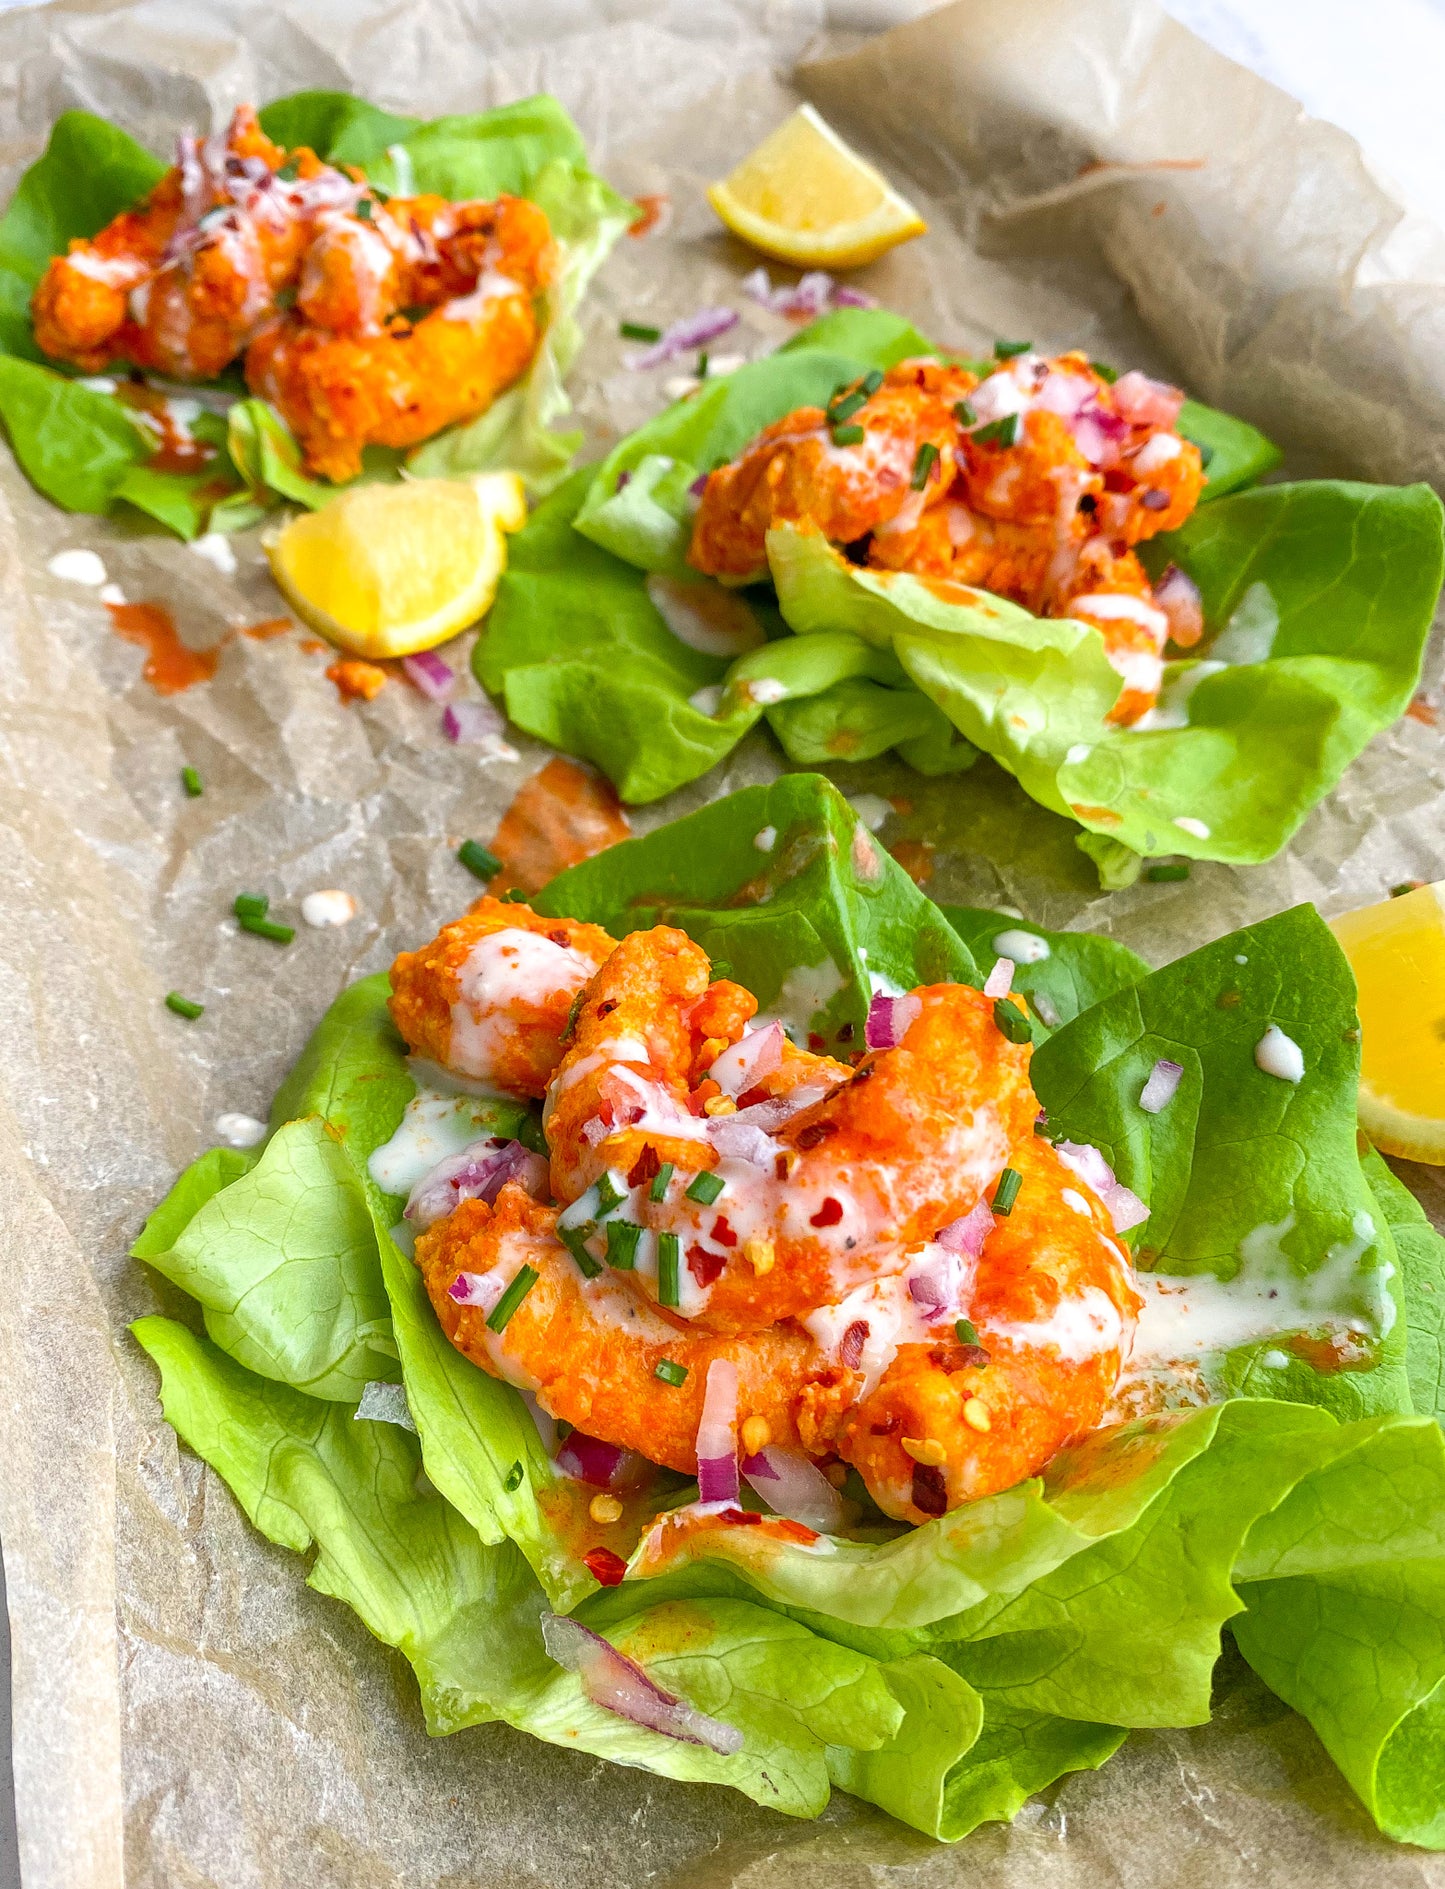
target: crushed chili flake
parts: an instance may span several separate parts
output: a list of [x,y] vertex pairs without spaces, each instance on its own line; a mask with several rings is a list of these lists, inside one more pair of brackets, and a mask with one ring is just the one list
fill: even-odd
[[822,1228],[838,1224],[844,1215],[841,1204],[834,1196],[826,1196],[818,1210],[810,1218],[810,1224],[815,1227]]
[[870,1329],[866,1320],[855,1320],[846,1328],[841,1341],[839,1351],[840,1362],[851,1371],[858,1368]]
[[648,1142],[643,1148],[627,1177],[629,1188],[637,1188],[652,1180],[660,1171],[661,1164],[660,1158],[652,1145]]
[[765,1520],[761,1513],[737,1508],[731,1508],[721,1511],[720,1520],[736,1525],[759,1525]]
[[710,1251],[695,1242],[687,1248],[687,1268],[700,1287],[705,1288],[713,1284],[723,1270],[726,1262],[724,1256]]
[[1428,727],[1433,728],[1439,726],[1439,712],[1435,704],[1425,694],[1418,694],[1411,701],[1405,711],[1407,716]]
[[820,1121],[809,1124],[799,1131],[795,1138],[795,1145],[799,1150],[806,1151],[819,1145],[837,1132],[836,1124],[826,1121]]
[[944,1514],[947,1509],[947,1486],[941,1469],[933,1465],[914,1464],[912,1480],[912,1503],[923,1514],[936,1517]]
[[290,631],[294,626],[291,619],[287,617],[270,618],[245,628],[243,634],[251,640],[264,641],[273,639]]
[[881,1437],[893,1434],[902,1428],[902,1418],[895,1414],[882,1423],[877,1423],[870,1426],[870,1433],[875,1436]]
[[717,1243],[730,1248],[736,1246],[738,1237],[725,1216],[720,1214],[713,1221],[712,1237]]
[[947,1375],[966,1368],[983,1368],[990,1362],[990,1354],[983,1346],[953,1343],[935,1348],[929,1353],[929,1361]]
[[810,1052],[817,1054],[822,1054],[826,1052],[827,1046],[826,1038],[821,1034],[815,1031],[809,1031],[807,1041]]
[[587,1553],[583,1558],[584,1564],[603,1587],[611,1587],[621,1584],[626,1574],[626,1562],[617,1554],[604,1546],[598,1546]]

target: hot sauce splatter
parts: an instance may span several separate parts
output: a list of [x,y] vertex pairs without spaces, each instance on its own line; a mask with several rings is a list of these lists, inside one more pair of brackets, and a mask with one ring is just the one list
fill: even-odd
[[173,695],[215,676],[224,641],[206,649],[193,649],[182,642],[171,614],[160,604],[142,602],[107,605],[115,633],[127,642],[147,650],[143,678],[161,695]]
[[1427,695],[1421,694],[1414,697],[1406,708],[1406,715],[1427,727],[1434,728],[1439,725],[1439,711]]
[[264,620],[246,628],[243,632],[247,638],[259,641],[270,640],[288,632],[294,627],[290,617],[277,617]]
[[181,423],[169,398],[143,382],[126,379],[116,387],[116,397],[143,415],[147,428],[158,440],[158,449],[148,463],[149,469],[161,472],[192,473],[198,471],[216,457],[216,448],[192,436],[187,426]]
[[891,848],[892,854],[896,861],[918,886],[924,885],[933,877],[934,865],[934,847],[927,841],[900,840]]
[[539,889],[565,867],[587,859],[630,836],[630,827],[610,783],[571,760],[555,758],[522,786],[503,816],[490,848],[502,862],[502,870],[488,888],[494,896],[515,888],[530,893]]
[[344,659],[331,664],[325,673],[336,687],[343,701],[359,699],[372,700],[386,684],[387,674],[385,670],[371,663],[357,659]]

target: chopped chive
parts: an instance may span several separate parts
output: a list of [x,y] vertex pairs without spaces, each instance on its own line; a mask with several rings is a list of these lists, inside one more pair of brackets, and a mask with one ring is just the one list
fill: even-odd
[[955,1322],[954,1330],[957,1340],[963,1344],[975,1346],[979,1343],[977,1331],[973,1323],[967,1319],[960,1319]]
[[663,1232],[658,1235],[658,1300],[662,1306],[674,1309],[680,1308],[680,1242],[677,1233]]
[[500,902],[526,903],[528,898],[527,892],[519,887],[515,887],[500,895]]
[[520,1488],[524,1473],[522,1461],[518,1460],[513,1463],[504,1480],[503,1487],[509,1494]]
[[597,1185],[599,1217],[605,1215],[622,1202],[626,1196],[617,1190],[609,1172],[603,1174]]
[[180,778],[185,794],[189,797],[201,797],[204,792],[204,785],[198,770],[192,766],[188,766],[182,769]]
[[1392,899],[1406,896],[1411,892],[1420,888],[1426,882],[1418,881],[1406,881],[1390,887],[1390,895]]
[[1191,866],[1186,862],[1156,864],[1147,868],[1144,876],[1148,882],[1161,883],[1187,880],[1190,876]]
[[1010,1167],[1005,1167],[999,1176],[992,1205],[992,1212],[997,1216],[1005,1217],[1010,1214],[1022,1185],[1022,1174]]
[[282,945],[288,945],[294,938],[296,928],[261,917],[242,916],[238,921],[240,929],[249,934],[259,936]]
[[663,1359],[654,1367],[654,1374],[656,1378],[674,1387],[680,1387],[685,1381],[688,1374],[688,1368],[670,1359]]
[[861,383],[861,388],[866,397],[871,397],[883,385],[884,375],[882,371],[877,369],[868,371]]
[[373,211],[373,204],[369,198],[362,198],[357,203],[355,213],[358,219],[367,222],[372,221]]
[[299,160],[293,157],[281,166],[275,174],[278,179],[286,182],[295,181],[299,175]]
[[865,405],[869,396],[859,387],[837,399],[827,407],[826,416],[830,427],[837,427],[846,422]]
[[1011,359],[1027,352],[1032,348],[1032,341],[1014,341],[996,340],[993,349],[994,358],[1001,360]]
[[993,1005],[993,1019],[1000,1032],[1012,1043],[1021,1044],[1031,1041],[1032,1032],[1027,1018],[1017,1006],[1007,999],[998,999]]
[[637,1249],[642,1231],[641,1226],[625,1220],[612,1220],[606,1224],[607,1244],[606,1256],[608,1265],[615,1270],[635,1270]]
[[575,994],[570,1006],[566,1026],[563,1035],[564,1040],[570,1038],[575,1030],[585,998],[585,986]]
[[709,1205],[716,1201],[724,1190],[725,1182],[713,1171],[705,1170],[696,1174],[685,1190],[686,1197],[701,1204]]
[[723,959],[717,959],[712,962],[710,981],[714,982],[731,977],[733,968],[729,960]]
[[619,325],[619,332],[623,338],[645,342],[657,342],[661,337],[662,330],[654,325],[630,321],[622,321]]
[[973,435],[975,441],[1007,448],[1016,445],[1021,417],[1017,414],[1010,414],[977,429]]
[[831,428],[832,441],[837,447],[860,444],[865,439],[865,429],[857,424]]
[[953,411],[955,417],[962,425],[971,427],[976,425],[978,417],[971,403],[966,400],[960,400],[954,404]]
[[1037,1137],[1049,1139],[1049,1127],[1046,1116],[1041,1114],[1034,1120],[1032,1133]]
[[586,1240],[595,1229],[590,1225],[566,1229],[559,1225],[556,1229],[558,1237],[572,1255],[584,1277],[590,1279],[601,1275],[602,1266],[587,1249]]
[[467,839],[458,847],[456,856],[461,864],[479,880],[489,880],[500,872],[502,863],[499,858],[476,840]]
[[940,456],[938,447],[930,441],[923,441],[918,448],[911,477],[911,489],[921,491],[926,487],[933,468]]
[[539,1273],[529,1265],[524,1264],[511,1281],[486,1320],[487,1328],[498,1334],[502,1333],[513,1316],[538,1280]]
[[167,994],[164,1000],[165,1006],[175,1014],[188,1020],[198,1019],[203,1013],[205,1006],[186,997],[180,993],[173,991]]
[[269,909],[269,896],[262,894],[240,893],[233,902],[233,912],[238,919],[260,919],[265,918]]
[[699,351],[695,366],[695,376],[700,380],[708,378],[709,356],[707,350]]
[[1118,370],[1103,362],[1097,360],[1089,362],[1093,372],[1108,384],[1112,384],[1117,381],[1119,377]]
[[674,1171],[674,1163],[666,1162],[661,1165],[649,1188],[649,1197],[653,1202],[660,1203],[664,1200]]

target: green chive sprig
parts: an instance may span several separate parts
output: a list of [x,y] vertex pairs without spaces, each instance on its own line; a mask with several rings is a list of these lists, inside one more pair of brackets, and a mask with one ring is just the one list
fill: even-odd
[[934,467],[940,456],[938,447],[932,441],[923,441],[918,448],[911,477],[911,490],[921,491],[926,487]]
[[657,1204],[665,1200],[667,1190],[675,1170],[673,1162],[666,1162],[661,1164],[649,1187],[649,1198]]
[[993,349],[994,358],[1001,360],[1014,358],[1030,351],[1033,345],[1031,340],[1016,341],[996,340]]
[[976,1347],[979,1343],[977,1331],[973,1323],[964,1317],[955,1322],[955,1336],[960,1343]]
[[1022,1174],[1010,1167],[1005,1167],[999,1176],[992,1205],[992,1211],[996,1216],[1007,1217],[1011,1212],[1022,1185]]
[[201,797],[204,793],[204,785],[199,771],[194,766],[187,766],[181,770],[181,783],[186,796],[192,798]]
[[687,1198],[704,1205],[712,1205],[724,1191],[725,1183],[722,1178],[710,1170],[704,1170],[695,1175],[685,1191]]
[[539,1279],[539,1273],[529,1265],[524,1264],[513,1278],[487,1318],[486,1325],[493,1333],[501,1334]]
[[243,921],[250,919],[265,919],[269,909],[269,896],[262,894],[241,893],[235,896],[233,903],[234,916]]
[[1017,442],[1021,417],[1017,414],[1010,414],[977,429],[972,438],[981,443],[996,445],[1004,449],[1013,447]]
[[654,1368],[655,1377],[673,1387],[680,1387],[685,1381],[688,1375],[688,1368],[670,1359],[662,1359]]
[[467,839],[458,847],[456,856],[461,864],[479,880],[487,881],[500,872],[502,863],[498,857],[476,840]]
[[1032,1033],[1027,1017],[1015,1004],[1006,998],[996,1000],[993,1007],[993,1019],[1000,1032],[1012,1043],[1021,1044],[1031,1041]]
[[282,945],[288,945],[295,938],[295,928],[263,917],[241,916],[238,921],[240,929],[249,934],[261,937]]
[[658,1297],[660,1305],[677,1310],[680,1306],[680,1237],[674,1232],[663,1232],[658,1234]]
[[661,338],[662,330],[655,325],[624,320],[619,323],[619,333],[623,338],[653,344]]
[[978,418],[976,411],[969,401],[962,399],[955,403],[952,410],[955,418],[965,427],[977,426]]
[[612,1220],[607,1223],[607,1262],[614,1270],[635,1271],[637,1251],[643,1229],[637,1224],[624,1220]]
[[839,447],[860,444],[865,438],[865,429],[860,425],[855,424],[831,428],[832,443]]
[[598,1209],[599,1216],[604,1216],[622,1203],[626,1196],[618,1190],[612,1179],[610,1172],[606,1172],[597,1183]]
[[1090,362],[1090,366],[1095,374],[1109,385],[1115,383],[1119,377],[1118,370],[1103,362],[1095,360]]
[[175,991],[170,991],[164,999],[166,1007],[175,1014],[191,1022],[202,1016],[205,1006]]
[[603,1270],[601,1263],[594,1258],[587,1248],[586,1241],[596,1229],[590,1222],[587,1226],[569,1228],[557,1227],[558,1237],[572,1256],[585,1279],[597,1278]]

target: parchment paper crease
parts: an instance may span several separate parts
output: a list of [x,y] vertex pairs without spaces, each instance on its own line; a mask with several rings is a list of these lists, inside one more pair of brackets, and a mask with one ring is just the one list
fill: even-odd
[[[343,708],[300,636],[228,642],[215,682],[163,700],[90,592],[47,574],[57,549],[93,546],[128,597],[168,602],[189,642],[208,644],[279,610],[254,541],[229,580],[173,540],[61,514],[36,498],[4,454],[0,470],[0,1266],[0,1523],[12,1621],[18,1821],[26,1889],[225,1885],[225,1889],[685,1885],[692,1889],[968,1883],[1010,1888],[1445,1884],[1445,1862],[1379,1839],[1306,1728],[1227,1659],[1210,1728],[1136,1738],[1101,1775],[1076,1779],[954,1851],[933,1845],[840,1796],[819,1825],[794,1825],[722,1792],[669,1784],[488,1728],[429,1743],[406,1669],[338,1605],[307,1592],[297,1560],[257,1541],[221,1484],[177,1448],[124,1322],[157,1303],[153,1283],[123,1256],[145,1212],[229,1109],[257,1114],[332,994],[462,907],[475,889],[450,856],[461,836],[484,837],[542,752],[484,765],[439,739],[436,710],[395,682],[370,705]],[[7,193],[62,108],[87,105],[164,150],[180,128],[302,86],[343,86],[427,116],[556,90],[620,188],[672,193],[666,233],[620,246],[593,301],[575,392],[594,449],[662,404],[659,378],[622,371],[617,320],[671,318],[736,294],[751,257],[719,232],[700,192],[805,92],[923,203],[933,233],[864,273],[863,283],[944,342],[966,348],[1021,334],[1162,372],[1270,429],[1300,469],[1445,483],[1445,238],[1403,212],[1348,139],[1207,49],[1143,0],[976,0],[872,38],[858,6],[825,18],[821,0],[427,0],[73,3],[0,17],[0,189]],[[1445,877],[1445,747],[1427,720],[1407,719],[1373,747],[1279,861],[1101,898],[1066,828],[989,766],[935,785],[894,766],[839,771],[843,785],[912,798],[883,836],[932,844],[936,894],[1115,932],[1156,960],[1305,897],[1330,910],[1380,897],[1397,880]],[[225,914],[238,888],[266,890],[281,913],[325,885],[349,889],[362,913],[345,931],[306,932],[286,951],[238,933]],[[721,772],[638,822],[666,819],[778,764],[760,733]],[[749,352],[780,339],[779,320],[743,303]],[[204,998],[205,1019],[189,1027],[161,1008],[170,987]],[[183,764],[202,771],[204,799],[179,795]],[[1440,1186],[1412,1173],[1438,1215]]]

